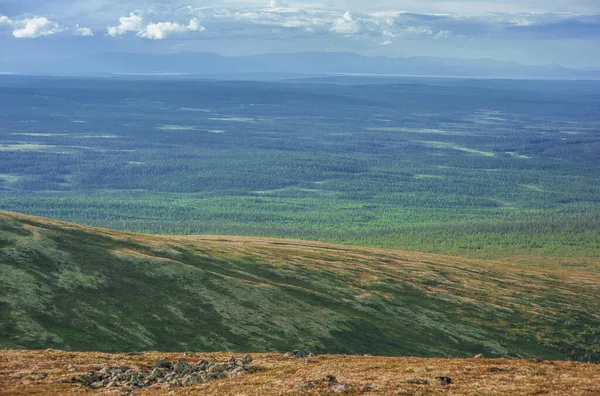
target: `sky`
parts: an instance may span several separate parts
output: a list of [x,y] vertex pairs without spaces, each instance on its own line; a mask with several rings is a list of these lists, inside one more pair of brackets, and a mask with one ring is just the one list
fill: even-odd
[[368,56],[406,57],[425,56],[471,58],[487,58],[531,64],[558,64],[575,68],[600,66],[600,0],[335,0],[331,1],[307,0],[214,1],[210,0],[176,0],[167,2],[130,0],[0,0],[0,63],[21,62],[40,62],[104,52],[130,52],[163,53],[208,51],[228,55],[244,55],[279,52],[324,51],[333,52],[353,52]]

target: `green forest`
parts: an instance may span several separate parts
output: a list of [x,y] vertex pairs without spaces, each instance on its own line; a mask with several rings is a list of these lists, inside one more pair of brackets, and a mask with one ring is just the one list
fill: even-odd
[[0,209],[109,228],[147,233],[252,235],[293,238],[489,258],[522,255],[524,264],[537,256],[554,257],[560,265],[586,267],[600,258],[600,92],[580,82],[541,85],[534,82],[502,85],[497,82],[421,80],[383,84],[343,84],[188,81],[147,81],[108,79],[70,80],[0,76]]

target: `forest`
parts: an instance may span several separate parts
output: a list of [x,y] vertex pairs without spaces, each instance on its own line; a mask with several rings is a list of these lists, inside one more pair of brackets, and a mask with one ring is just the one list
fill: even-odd
[[398,79],[354,81],[330,79],[278,82],[235,82],[168,79],[116,78],[78,79],[0,76],[0,209],[109,228],[146,233],[244,235],[293,238],[418,251],[495,258],[521,256],[525,265],[546,256],[555,258],[549,265],[587,267],[600,260],[600,86],[582,82],[508,82],[473,80]]

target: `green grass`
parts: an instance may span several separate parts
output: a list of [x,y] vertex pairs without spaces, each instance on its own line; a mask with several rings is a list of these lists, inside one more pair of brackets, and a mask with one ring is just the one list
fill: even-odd
[[595,272],[547,272],[459,258],[286,240],[241,239],[234,237],[164,237],[127,234],[74,226],[3,212],[0,217],[0,346],[114,351],[131,350],[186,350],[283,351],[302,348],[317,352],[425,356],[469,356],[480,352],[488,356],[504,356],[510,353],[549,358],[600,361],[594,339],[600,320],[600,308],[596,292],[600,279]]

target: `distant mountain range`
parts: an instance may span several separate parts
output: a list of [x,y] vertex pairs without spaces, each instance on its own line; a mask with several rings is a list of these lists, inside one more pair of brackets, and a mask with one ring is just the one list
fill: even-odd
[[62,75],[158,74],[156,75],[187,74],[210,78],[251,79],[283,79],[309,76],[350,75],[417,76],[544,79],[600,79],[600,68],[569,69],[559,65],[528,66],[513,62],[507,62],[489,59],[473,59],[422,57],[400,58],[378,57],[367,57],[352,53],[336,53],[310,52],[286,54],[270,54],[229,57],[207,52],[196,53],[152,54],[128,53],[104,53],[44,63],[0,63],[0,73],[13,72],[23,74]]

